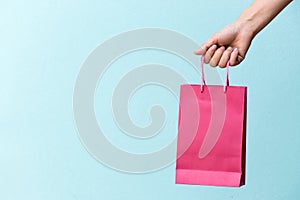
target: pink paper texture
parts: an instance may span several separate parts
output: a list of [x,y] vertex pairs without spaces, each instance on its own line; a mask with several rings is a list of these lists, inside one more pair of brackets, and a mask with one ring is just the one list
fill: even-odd
[[223,86],[205,86],[202,93],[200,89],[200,85],[182,85],[180,92],[179,119],[178,128],[177,154],[176,169],[176,183],[223,186],[233,186],[237,187],[243,185],[245,181],[245,167],[246,107],[246,100],[247,88],[238,86],[228,86],[225,94]]

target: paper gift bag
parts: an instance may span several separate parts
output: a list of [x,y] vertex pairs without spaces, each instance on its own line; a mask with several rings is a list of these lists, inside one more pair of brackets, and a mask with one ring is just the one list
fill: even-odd
[[182,85],[180,89],[179,117],[178,126],[177,154],[176,167],[176,184],[189,184],[238,187],[245,184],[245,162],[246,140],[246,110],[247,88],[243,86],[229,86],[228,73],[229,63],[227,63],[226,70],[225,86],[221,86],[205,85],[203,57],[201,60],[202,81],[200,85]]

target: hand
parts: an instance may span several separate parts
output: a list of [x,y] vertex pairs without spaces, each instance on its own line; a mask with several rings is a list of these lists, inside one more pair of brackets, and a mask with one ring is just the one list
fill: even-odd
[[231,67],[237,65],[243,61],[250,46],[251,42],[254,37],[254,34],[246,24],[239,21],[236,21],[228,25],[216,33],[208,40],[203,44],[202,44],[200,48],[194,52],[197,55],[204,55],[204,61],[207,65],[209,63],[212,67],[218,66],[222,68],[226,66],[228,60]]

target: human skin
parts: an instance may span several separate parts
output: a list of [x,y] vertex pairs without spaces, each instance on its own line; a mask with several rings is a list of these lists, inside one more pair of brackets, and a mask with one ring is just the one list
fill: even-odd
[[208,63],[213,67],[220,66],[218,67],[224,68],[229,60],[230,66],[235,66],[241,63],[244,59],[254,37],[267,25],[293,0],[256,0],[245,10],[241,14],[236,21],[233,22],[214,34],[194,52],[197,55],[204,55],[204,61],[207,65]]

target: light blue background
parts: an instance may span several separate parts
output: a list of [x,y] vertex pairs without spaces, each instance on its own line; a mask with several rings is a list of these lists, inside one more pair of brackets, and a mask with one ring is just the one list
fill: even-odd
[[[232,188],[180,185],[174,185],[175,164],[153,173],[135,175],[118,172],[102,165],[91,156],[80,143],[73,120],[72,103],[73,87],[81,65],[93,49],[110,37],[124,31],[146,27],[156,27],[174,30],[186,35],[201,44],[213,33],[236,18],[252,1],[219,1],[215,0],[205,1],[140,1],[136,0],[120,1],[36,1],[1,1],[0,8],[0,141],[0,199],[175,199],[294,199],[300,198],[298,189],[300,182],[300,138],[299,134],[300,126],[300,79],[300,56],[299,17],[300,3],[296,0],[287,8],[263,31],[255,39],[245,61],[238,67],[231,69],[231,83],[235,85],[247,85],[249,89],[248,106],[247,185],[238,189]],[[171,111],[177,109],[177,99],[171,96],[163,99]],[[136,141],[137,148],[143,151],[152,151],[162,144],[157,140],[153,145],[147,144],[144,150]],[[147,116],[147,114],[136,113],[137,107],[130,105],[130,111],[133,116]],[[111,136],[114,143],[125,149],[130,147]],[[176,131],[162,139],[164,144],[176,136]],[[189,76],[189,82],[198,82],[197,73]],[[149,58],[146,51],[143,58],[138,58],[141,64]],[[173,63],[179,58],[170,57],[166,62]],[[176,116],[169,115],[170,120],[176,120]],[[136,102],[144,96],[136,95]],[[140,122],[147,124],[147,118]],[[157,54],[156,60],[162,59]],[[113,131],[115,124],[110,124]]]

